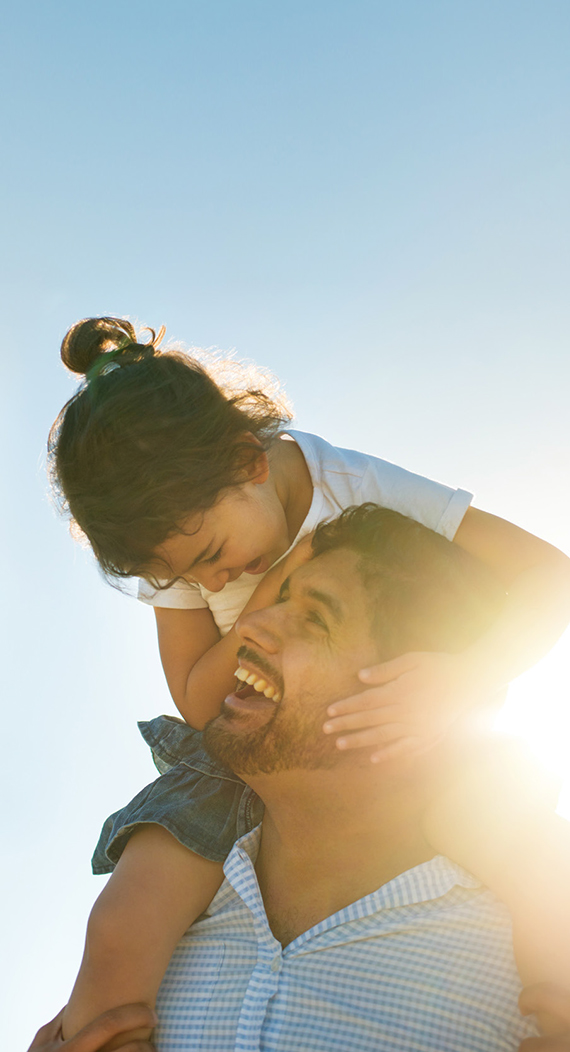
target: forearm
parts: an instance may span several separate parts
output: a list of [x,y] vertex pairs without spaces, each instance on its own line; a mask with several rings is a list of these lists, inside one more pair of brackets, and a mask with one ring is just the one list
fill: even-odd
[[65,1038],[71,1037],[102,1012],[119,1005],[134,1002],[143,1002],[153,1007],[160,983],[176,944],[190,925],[208,905],[223,879],[221,866],[198,856],[181,845],[162,827],[150,824],[134,835],[128,843],[114,873],[94,906],[88,925],[85,952],[80,971],[64,1016],[63,1031]]
[[184,691],[178,696],[173,696],[179,711],[189,725],[200,731],[209,720],[218,715],[224,698],[234,689],[235,680],[234,675],[237,665],[237,651],[239,644],[233,628],[229,633],[207,651],[192,667],[187,677]]
[[513,917],[515,955],[523,983],[551,981],[570,986],[570,824],[555,814],[557,785],[517,743],[498,745],[463,767],[462,774],[432,802],[424,818],[424,832],[434,849],[450,858],[474,874],[506,904]]
[[[208,721],[218,715],[224,698],[235,688],[235,673],[238,663],[237,652],[242,644],[233,627],[224,637],[208,649],[191,668],[187,677],[184,695],[179,699],[175,699],[180,712],[191,726],[197,729],[202,729]],[[255,590],[245,607],[243,612],[264,608],[274,603],[283,579],[283,571],[280,564],[267,573]]]
[[570,621],[570,559],[555,547],[512,524],[478,509],[469,508],[456,534],[455,543],[483,562],[504,585],[507,596],[504,612],[489,631],[459,656],[476,690],[505,684],[529,668],[551,648]]
[[483,690],[506,684],[532,666],[548,652],[566,628],[570,619],[570,560],[563,556],[532,567],[520,573],[510,584],[504,609],[492,628],[461,654],[461,660],[471,672],[470,680]]
[[[504,880],[505,885],[503,900],[509,908],[513,919],[513,937],[516,961],[523,983],[550,982],[570,987],[570,823],[556,814],[537,816],[509,861],[511,879]],[[519,878],[515,881],[513,871],[516,866],[520,871]]]

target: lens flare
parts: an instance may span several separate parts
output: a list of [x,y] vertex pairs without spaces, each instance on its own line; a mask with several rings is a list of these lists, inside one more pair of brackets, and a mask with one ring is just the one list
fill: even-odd
[[568,630],[549,655],[514,682],[509,689],[507,700],[496,722],[496,729],[522,737],[544,765],[561,775],[564,781],[558,809],[559,813],[570,820],[570,632]]

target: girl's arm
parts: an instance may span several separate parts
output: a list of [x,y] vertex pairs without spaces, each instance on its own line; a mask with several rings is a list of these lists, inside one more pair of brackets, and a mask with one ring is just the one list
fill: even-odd
[[[164,827],[150,824],[135,833],[128,842],[114,872],[94,906],[89,919],[83,960],[69,1003],[64,1011],[62,1030],[64,1039],[71,1038],[103,1012],[128,1003],[142,1002],[153,1008],[161,981],[175,946],[187,929],[206,908],[220,886],[223,878],[222,865],[202,858],[183,846]],[[125,1033],[104,1047],[107,1052],[133,1040],[148,1041],[150,1030],[139,1029]]]
[[456,534],[455,542],[487,565],[503,583],[508,594],[503,612],[489,631],[461,653],[410,653],[362,672],[360,679],[372,687],[331,707],[326,727],[327,733],[356,732],[343,734],[344,748],[378,746],[372,755],[376,759],[392,758],[407,751],[428,747],[445,734],[454,720],[492,690],[504,685],[530,667],[552,647],[570,620],[570,559],[554,547],[506,521],[476,509],[469,509]]
[[455,536],[455,543],[485,563],[503,583],[508,593],[506,608],[491,630],[460,655],[482,686],[505,685],[530,667],[550,650],[570,621],[570,559],[550,544],[504,520],[471,507],[467,512]]
[[[235,687],[235,673],[237,666],[237,652],[241,644],[233,628],[222,639],[209,610],[176,610],[156,607],[155,611],[157,624],[160,653],[165,675],[174,701],[185,720],[195,729],[202,729],[207,722],[218,714],[223,700]],[[271,569],[260,582],[244,608],[244,613],[274,604],[284,578],[310,554],[311,534],[300,542],[289,556]]]

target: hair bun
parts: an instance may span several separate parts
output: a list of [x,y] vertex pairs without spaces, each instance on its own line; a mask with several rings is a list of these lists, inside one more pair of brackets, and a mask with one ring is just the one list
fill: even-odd
[[61,347],[61,357],[66,367],[75,373],[85,375],[99,357],[116,348],[122,343],[129,342],[137,343],[136,332],[130,322],[124,319],[108,317],[82,319],[71,327],[64,338]]

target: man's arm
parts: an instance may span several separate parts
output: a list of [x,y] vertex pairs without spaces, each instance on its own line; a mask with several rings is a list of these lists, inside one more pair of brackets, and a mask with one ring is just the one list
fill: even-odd
[[500,742],[469,760],[462,754],[462,773],[432,800],[425,814],[423,826],[427,840],[436,851],[449,857],[479,878],[509,908],[513,921],[513,938],[516,963],[524,985],[548,982],[570,988],[570,823],[554,812],[558,792],[557,779],[547,775],[526,747],[514,741]]
[[535,1012],[540,1020],[541,1016],[546,1016],[552,1021],[553,1025],[550,1035],[536,1038],[525,1039],[519,1047],[519,1052],[570,1052],[570,990],[550,983],[540,983],[524,989],[519,999],[520,1010],[524,1016]]

